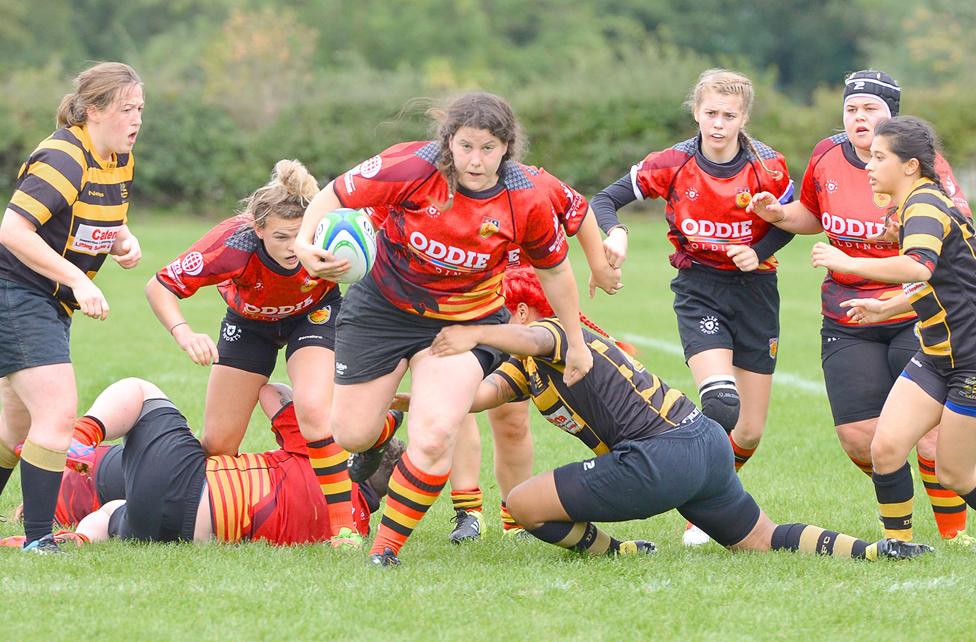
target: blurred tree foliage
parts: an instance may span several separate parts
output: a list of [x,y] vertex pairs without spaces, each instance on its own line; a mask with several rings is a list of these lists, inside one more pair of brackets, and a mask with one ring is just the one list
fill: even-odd
[[694,122],[681,104],[701,70],[717,65],[749,73],[758,87],[749,132],[785,153],[797,180],[816,141],[840,128],[840,89],[844,73],[872,65],[889,71],[906,86],[902,109],[933,120],[945,141],[947,157],[957,166],[976,163],[974,55],[976,45],[967,36],[976,29],[976,5],[948,0],[826,0],[814,3],[797,0],[535,0],[410,0],[299,0],[285,3],[263,0],[0,0],[0,187],[8,194],[18,166],[36,143],[53,129],[56,104],[70,88],[70,78],[95,60],[124,60],[137,68],[146,83],[147,107],[137,153],[137,198],[154,203],[190,202],[195,209],[219,213],[265,180],[275,159],[290,157],[305,161],[322,182],[395,141],[427,137],[431,124],[424,112],[464,90],[482,89],[506,95],[516,107],[530,140],[527,162],[544,165],[588,195],[619,176],[648,152],[694,135]]

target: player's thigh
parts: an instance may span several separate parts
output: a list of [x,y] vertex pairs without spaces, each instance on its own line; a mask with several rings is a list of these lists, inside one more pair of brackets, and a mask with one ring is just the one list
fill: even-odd
[[77,410],[76,382],[72,364],[68,363],[58,363],[28,368],[8,375],[7,379],[13,392],[26,409],[31,419],[29,434],[31,441],[41,446],[56,450],[66,450],[70,443],[72,428]]
[[307,441],[315,441],[326,438],[331,434],[330,425],[330,418],[334,388],[334,353],[331,349],[319,346],[305,346],[295,351],[287,361],[288,374],[293,386],[293,399],[300,428]]
[[352,452],[360,452],[372,446],[381,432],[388,408],[407,369],[407,361],[403,358],[398,365],[390,372],[371,380],[345,384],[337,379],[333,394],[333,401],[330,422],[330,427],[337,442],[344,448]]
[[915,380],[900,376],[893,386],[880,415],[871,448],[871,455],[875,470],[881,473],[890,473],[899,468],[906,459],[909,453],[921,437],[939,423],[943,408],[943,404],[934,398]]
[[906,355],[897,372],[891,373],[891,356],[902,354],[897,347],[894,353],[890,343],[877,332],[861,332],[825,327],[822,331],[821,357],[826,389],[835,427],[878,417],[896,377],[911,355]]
[[733,375],[732,358],[733,354],[731,348],[714,348],[699,352],[687,358],[687,362],[695,382],[696,386],[700,386],[702,381],[716,375]]
[[967,411],[975,414],[965,414],[946,408],[943,412],[936,451],[937,475],[940,482],[962,494],[967,494],[976,489],[976,415],[976,408]]
[[11,449],[17,444],[24,441],[30,429],[30,415],[27,408],[16,394],[5,376],[0,381],[0,418],[2,422],[0,426],[0,440]]
[[212,367],[207,389],[204,417],[204,430],[201,440],[208,455],[233,455],[237,453],[244,436],[253,411],[257,403],[260,389],[269,380],[267,375],[216,364]]

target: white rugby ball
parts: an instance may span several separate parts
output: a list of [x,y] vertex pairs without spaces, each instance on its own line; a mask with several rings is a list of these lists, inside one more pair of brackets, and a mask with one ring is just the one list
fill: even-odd
[[376,243],[375,232],[369,217],[362,211],[346,208],[341,208],[328,213],[318,224],[313,239],[313,244],[329,252],[339,259],[349,260],[349,270],[336,280],[341,283],[356,283],[366,276],[375,263],[376,251]]

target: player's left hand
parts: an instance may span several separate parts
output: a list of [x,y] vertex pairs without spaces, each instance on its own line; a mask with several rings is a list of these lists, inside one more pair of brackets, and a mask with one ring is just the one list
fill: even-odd
[[613,268],[609,263],[605,263],[597,272],[591,272],[589,278],[589,297],[593,299],[597,286],[608,294],[613,295],[617,293],[623,286],[621,279],[621,270],[618,268]]
[[115,242],[110,250],[113,259],[124,269],[130,269],[136,267],[140,261],[142,256],[140,244],[138,240],[133,234],[126,238]]
[[593,359],[591,351],[583,344],[576,346],[570,344],[567,347],[563,380],[567,386],[571,386],[577,383],[583,379],[593,366]]
[[811,251],[811,262],[814,267],[824,267],[831,271],[846,272],[850,271],[849,267],[850,257],[842,251],[824,242],[816,242]]
[[730,245],[726,251],[727,255],[732,259],[736,266],[740,271],[747,272],[757,269],[759,265],[758,255],[751,247],[744,245]]
[[479,342],[477,338],[478,326],[453,325],[442,328],[430,346],[431,355],[444,357],[458,354],[472,350]]

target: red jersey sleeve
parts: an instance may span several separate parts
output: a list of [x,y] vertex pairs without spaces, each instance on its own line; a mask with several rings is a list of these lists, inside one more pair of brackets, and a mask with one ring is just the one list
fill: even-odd
[[637,200],[644,200],[648,198],[667,198],[675,175],[678,169],[693,156],[685,151],[674,148],[650,153],[645,159],[632,167],[630,172],[632,185]]
[[817,144],[812,153],[803,177],[800,195],[800,200],[804,207],[819,219],[822,211],[820,205],[817,187],[817,182],[815,174],[817,166],[825,153],[837,144],[832,138],[828,138],[821,141]]
[[[437,173],[436,161],[439,155],[439,145],[421,141],[395,145],[340,175],[333,182],[334,191],[343,206],[357,209],[361,208],[400,204],[409,199],[410,195]],[[446,182],[444,183],[441,203],[448,201]]]
[[967,217],[972,219],[972,212],[965,195],[954,175],[951,166],[941,154],[937,154],[936,158],[935,167],[936,172],[940,178],[941,184],[946,193],[952,200],[956,208]]
[[227,241],[242,229],[245,222],[242,217],[233,217],[222,222],[213,228],[178,257],[156,273],[156,279],[179,298],[187,298],[204,286],[222,283],[239,274],[246,266],[252,252],[239,250]]
[[[521,247],[530,263],[535,267],[545,269],[554,267],[563,261],[568,253],[567,234],[562,221],[570,221],[573,227],[573,232],[577,231],[588,208],[586,199],[554,177],[543,170],[528,169],[530,175],[537,172],[533,177],[534,189],[521,192],[533,195],[533,201],[526,209],[528,213],[524,223],[523,233],[516,243]],[[514,193],[512,198],[521,198],[521,193]]]

